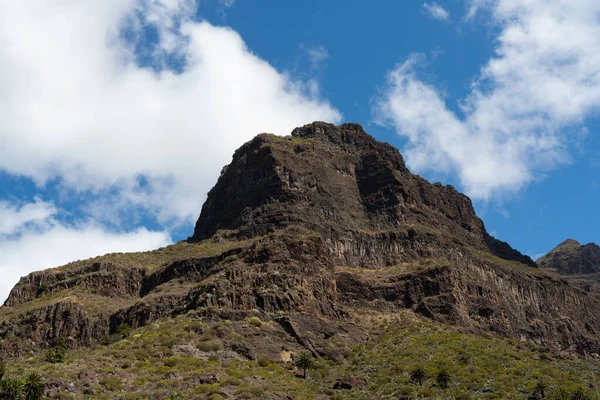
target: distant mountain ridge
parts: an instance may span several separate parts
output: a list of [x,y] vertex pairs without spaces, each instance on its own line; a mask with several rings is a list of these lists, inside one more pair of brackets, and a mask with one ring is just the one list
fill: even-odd
[[600,273],[600,246],[594,243],[590,243],[583,245],[572,239],[567,239],[535,262],[542,268],[554,268],[562,275],[570,275],[591,274]]

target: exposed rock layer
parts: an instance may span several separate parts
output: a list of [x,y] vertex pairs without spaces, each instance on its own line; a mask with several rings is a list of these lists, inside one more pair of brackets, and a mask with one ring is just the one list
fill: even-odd
[[[153,269],[143,264],[157,256],[147,252],[136,267],[105,261],[35,273],[21,280],[0,312],[0,335],[5,351],[15,351],[14,343],[48,344],[60,337],[72,337],[74,345],[89,344],[125,323],[135,327],[163,318],[195,310],[214,316],[238,317],[257,312],[280,323],[289,334],[315,354],[322,354],[318,346],[304,338],[296,321],[345,321],[357,311],[386,312],[407,308],[436,321],[458,325],[475,330],[483,329],[573,352],[594,353],[599,351],[600,309],[593,297],[541,272],[531,259],[490,236],[474,211],[470,200],[452,187],[432,184],[409,172],[398,150],[367,135],[358,124],[345,124],[338,127],[323,123],[314,123],[294,130],[290,138],[261,134],[238,149],[209,195],[189,242],[164,249],[159,255],[167,260]],[[310,330],[325,328],[328,324],[314,323]],[[177,246],[186,248],[185,256],[176,252]]]

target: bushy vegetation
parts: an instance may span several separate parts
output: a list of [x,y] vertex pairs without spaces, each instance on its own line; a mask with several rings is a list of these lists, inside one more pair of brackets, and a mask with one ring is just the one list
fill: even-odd
[[[409,313],[367,320],[369,340],[349,348],[332,339],[331,348],[338,346],[343,357],[335,361],[314,358],[310,352],[296,352],[292,363],[285,363],[257,353],[256,361],[245,361],[228,356],[232,349],[247,345],[251,337],[266,341],[270,340],[269,321],[263,317],[259,330],[245,318],[239,321],[204,321],[190,314],[134,330],[123,326],[121,340],[91,349],[72,349],[59,368],[44,359],[43,354],[9,363],[9,369],[16,376],[27,377],[32,371],[47,380],[65,383],[51,398],[57,399],[82,398],[67,391],[72,382],[81,394],[85,390],[89,399],[214,399],[229,398],[250,399],[273,398],[283,393],[297,399],[374,399],[383,398],[484,399],[594,399],[596,395],[592,371],[598,376],[600,372],[599,364],[554,354],[539,346],[507,339],[490,334],[479,335],[462,333],[454,328],[432,324]],[[11,376],[1,388],[7,393],[24,393],[24,379],[15,379]],[[358,377],[365,383],[350,389],[333,389],[335,383],[349,377]],[[3,370],[0,362],[0,376]]]
[[262,326],[263,322],[258,317],[254,316],[255,317],[251,317],[248,321],[249,324],[255,327],[259,328]]
[[66,341],[63,337],[54,343],[53,347],[46,351],[44,357],[46,362],[54,364],[63,363],[66,358],[67,348]]
[[23,378],[6,378],[7,367],[5,361],[0,361],[0,400],[41,400],[44,393],[44,385],[41,376],[34,372],[27,373]]

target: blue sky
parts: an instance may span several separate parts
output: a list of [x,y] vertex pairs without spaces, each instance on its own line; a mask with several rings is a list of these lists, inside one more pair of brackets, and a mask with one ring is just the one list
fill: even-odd
[[600,42],[600,5],[592,0],[484,0],[344,2],[321,1],[181,0],[88,0],[74,2],[5,2],[0,10],[0,90],[0,223],[0,299],[20,277],[27,273],[108,252],[147,250],[189,237],[206,194],[235,148],[262,131],[287,134],[296,126],[316,120],[359,123],[375,137],[399,147],[413,173],[454,186],[472,197],[477,212],[493,235],[536,258],[569,236],[583,243],[600,241],[597,231],[600,172]]

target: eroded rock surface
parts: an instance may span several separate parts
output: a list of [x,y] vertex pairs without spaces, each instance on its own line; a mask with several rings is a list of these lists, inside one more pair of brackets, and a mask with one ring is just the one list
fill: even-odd
[[[470,330],[488,330],[574,353],[595,353],[599,352],[600,309],[594,297],[544,272],[528,257],[490,236],[473,209],[470,199],[450,186],[432,184],[408,171],[399,152],[390,145],[376,141],[356,124],[335,125],[315,123],[294,130],[289,137],[261,134],[238,149],[209,194],[190,241],[148,253],[123,257],[113,256],[33,274],[22,279],[0,311],[0,339],[5,352],[17,352],[21,346],[45,346],[61,337],[70,337],[75,345],[86,345],[116,331],[123,323],[135,327],[194,310],[210,318],[235,319],[258,313],[263,319],[276,322],[288,338],[319,357],[336,358],[323,343],[335,334],[361,340],[355,317],[363,313],[388,313],[407,308],[434,321],[462,326]],[[252,347],[242,351],[254,357]]]

